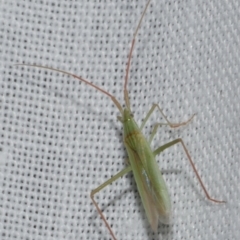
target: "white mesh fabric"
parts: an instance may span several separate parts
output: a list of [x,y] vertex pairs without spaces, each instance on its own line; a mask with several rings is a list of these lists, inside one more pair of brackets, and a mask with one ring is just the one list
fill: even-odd
[[[34,68],[12,66],[16,63],[36,64],[53,67],[78,74],[113,94],[123,102],[123,85],[127,56],[134,31],[146,1],[112,1],[108,2],[92,1],[22,1],[2,0],[0,6],[0,42],[1,93],[0,109],[1,133],[0,159],[1,163],[0,198],[0,240],[63,239],[107,239],[111,238],[90,199],[90,192],[126,166],[126,153],[122,140],[122,126],[116,119],[118,112],[108,97],[68,76]],[[207,200],[181,147],[175,146],[163,152],[157,159],[166,179],[173,205],[173,224],[169,226],[159,225],[157,234],[152,232],[143,209],[132,174],[128,174],[97,194],[96,199],[118,239],[239,239],[240,211],[239,165],[240,59],[240,4],[239,0],[185,1],[152,0],[137,38],[130,74],[129,86],[132,108],[139,124],[153,103],[159,103],[170,120],[176,122],[188,119],[195,111],[198,115],[188,126],[175,131],[166,127],[160,128],[152,144],[153,149],[177,137],[182,137],[188,148],[205,185],[212,197],[228,201],[225,205],[213,204]],[[163,120],[156,111],[143,132],[148,136],[152,129],[153,124]]]

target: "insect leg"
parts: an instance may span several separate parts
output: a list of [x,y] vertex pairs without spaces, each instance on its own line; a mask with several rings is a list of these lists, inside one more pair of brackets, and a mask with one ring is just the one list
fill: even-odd
[[[143,128],[146,124],[148,120],[155,108],[155,106],[152,106],[151,108],[144,119],[140,127],[141,132]],[[166,125],[168,125],[168,123],[159,123],[155,124],[153,131],[150,136],[149,141],[149,143],[151,143],[153,139],[153,138],[155,135],[159,126]]]
[[119,172],[115,175],[102,184],[98,187],[96,189],[92,190],[90,196],[97,210],[105,224],[114,240],[117,240],[111,228],[103,214],[97,203],[94,198],[94,195],[100,191],[108,185],[110,184],[122,176],[126,174],[132,170],[132,168],[133,167],[129,166]]
[[151,143],[159,127],[163,125],[164,124],[158,123],[156,124],[155,124],[154,128],[149,138],[149,143]]
[[161,123],[158,125],[168,125],[172,128],[177,128],[181,126],[183,126],[189,123],[193,118],[196,114],[193,114],[187,121],[179,123],[171,123],[167,118],[160,107],[159,106],[158,104],[153,104],[151,108],[147,114],[140,127],[140,130],[142,130],[142,129],[151,115],[155,109],[157,106],[157,108],[160,112],[163,117],[166,121],[168,123]]
[[188,158],[193,169],[200,184],[207,198],[211,201],[218,203],[225,203],[225,201],[222,201],[211,198],[202,181],[200,175],[199,175],[195,166],[187,149],[182,139],[180,138],[177,139],[165,144],[166,145],[161,146],[158,148],[153,152],[155,156],[157,155],[166,149],[178,143],[182,143],[181,144]]

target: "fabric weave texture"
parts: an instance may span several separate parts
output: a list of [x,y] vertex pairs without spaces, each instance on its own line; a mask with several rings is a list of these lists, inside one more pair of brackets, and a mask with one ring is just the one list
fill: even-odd
[[[13,66],[18,63],[35,64],[53,67],[79,75],[110,92],[123,104],[123,86],[127,59],[133,34],[146,1],[102,1],[2,0],[0,4],[0,97],[0,239],[5,240],[50,240],[111,239],[109,234],[90,199],[90,192],[126,166],[126,151],[123,145],[121,123],[117,121],[118,111],[108,97],[71,77],[59,73],[30,67]],[[162,126],[156,135],[152,145],[154,149],[180,136],[185,143],[211,197],[221,200],[227,200],[227,204],[214,204],[207,200],[180,145],[165,150],[157,159],[170,193],[174,218],[170,226],[159,225],[157,233],[153,233],[148,222],[131,173],[118,180],[96,195],[96,199],[108,220],[118,240],[147,239],[176,240],[185,239],[240,240],[239,220],[240,178],[240,134],[240,0],[187,1],[179,0],[152,0],[145,16],[137,38],[132,60],[128,89],[134,115],[139,125],[154,102],[158,103],[171,122],[186,121],[192,114],[197,113],[193,121],[186,126],[175,130]],[[148,138],[155,123],[164,121],[156,110],[143,132]]]

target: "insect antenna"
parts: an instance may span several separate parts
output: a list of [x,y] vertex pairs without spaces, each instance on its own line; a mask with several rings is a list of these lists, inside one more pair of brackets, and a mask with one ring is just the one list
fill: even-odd
[[140,20],[134,33],[132,41],[130,50],[129,52],[127,64],[126,71],[124,86],[124,98],[126,105],[127,109],[131,110],[130,109],[130,104],[127,87],[129,76],[130,67],[132,55],[135,43],[136,37],[138,33],[138,31],[140,27],[144,16],[149,5],[151,0],[149,0],[146,5],[142,14]]
[[103,89],[94,84],[83,78],[74,74],[70,73],[66,71],[61,70],[49,67],[39,65],[23,64],[15,64],[15,66],[23,66],[34,67],[43,69],[50,70],[64,74],[70,76],[79,80],[80,81],[85,83],[90,86],[94,88],[111,98],[111,99],[116,106],[119,110],[121,114],[123,114],[123,110],[121,105],[117,99],[111,94]]

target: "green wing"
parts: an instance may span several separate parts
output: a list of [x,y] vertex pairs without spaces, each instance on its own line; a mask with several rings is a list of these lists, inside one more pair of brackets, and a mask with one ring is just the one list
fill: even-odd
[[141,139],[137,144],[132,145],[126,144],[127,151],[129,156],[129,161],[132,167],[133,172],[137,185],[139,193],[141,197],[146,214],[152,229],[155,231],[157,230],[158,220],[164,224],[169,224],[171,215],[171,205],[169,196],[165,182],[160,171],[157,163],[150,147],[148,143],[145,139]]

